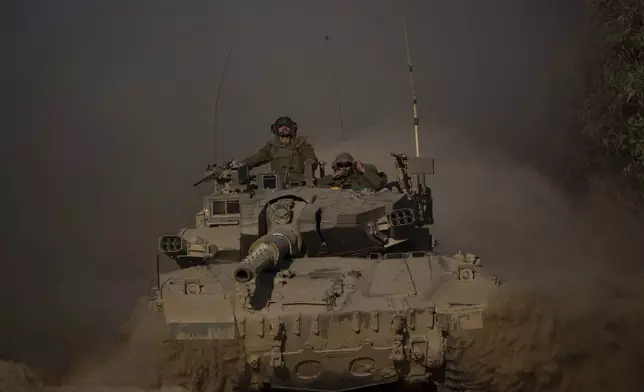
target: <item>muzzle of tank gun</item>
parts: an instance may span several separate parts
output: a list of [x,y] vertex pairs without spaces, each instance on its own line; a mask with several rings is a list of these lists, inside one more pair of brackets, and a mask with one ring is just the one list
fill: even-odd
[[164,253],[168,255],[176,255],[180,254],[185,253],[187,248],[186,243],[180,236],[172,235],[164,235],[159,238],[159,250]]
[[256,241],[251,247],[248,256],[242,261],[241,266],[234,271],[234,279],[239,283],[246,283],[250,281],[270,267],[292,254],[296,241],[296,234],[289,230],[280,230],[280,231],[265,235]]

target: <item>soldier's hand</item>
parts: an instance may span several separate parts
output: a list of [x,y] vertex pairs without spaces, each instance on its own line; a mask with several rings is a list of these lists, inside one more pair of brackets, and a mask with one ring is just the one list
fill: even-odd
[[333,178],[338,178],[342,176],[343,172],[340,170],[335,170],[333,174]]
[[229,162],[230,169],[231,168],[235,169],[243,165],[243,163],[244,162],[233,159]]
[[359,173],[364,173],[365,171],[364,167],[361,161],[360,160],[356,160],[358,161],[355,161],[355,165],[356,169]]

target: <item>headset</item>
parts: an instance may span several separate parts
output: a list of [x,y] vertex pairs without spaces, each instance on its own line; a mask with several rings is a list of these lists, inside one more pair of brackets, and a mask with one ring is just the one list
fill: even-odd
[[[298,128],[298,127],[297,123],[293,121],[290,117],[286,116],[282,116],[277,119],[271,126],[271,130],[274,135],[278,135],[278,128],[283,125],[287,125],[292,128],[293,135],[297,132]],[[283,124],[286,123],[288,124]]]

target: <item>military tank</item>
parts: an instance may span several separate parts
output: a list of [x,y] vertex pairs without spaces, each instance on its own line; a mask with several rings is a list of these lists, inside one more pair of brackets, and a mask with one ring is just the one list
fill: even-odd
[[[433,222],[431,191],[426,184],[426,176],[435,172],[432,158],[409,158],[402,154],[393,154],[398,177],[380,190],[354,190],[317,187],[312,162],[307,162],[306,183],[289,184],[271,172],[252,176],[245,166],[232,161],[222,166],[210,167],[201,182],[215,182],[215,191],[206,197],[195,228],[159,238],[159,249],[178,263],[179,269],[159,276],[158,285],[153,291],[152,308],[163,313],[173,340],[236,341],[243,349],[244,370],[238,386],[243,390],[282,389],[317,391],[337,391],[363,388],[392,383],[434,383],[444,391],[483,390],[457,365],[453,337],[454,331],[482,328],[484,310],[489,296],[497,290],[499,282],[483,268],[477,255],[460,252],[453,256],[438,255],[429,227]],[[220,257],[217,229],[229,230],[234,226],[239,234],[235,257]]]

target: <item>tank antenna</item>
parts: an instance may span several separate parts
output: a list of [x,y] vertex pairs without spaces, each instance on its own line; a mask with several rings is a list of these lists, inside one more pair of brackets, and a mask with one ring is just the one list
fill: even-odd
[[419,120],[417,106],[417,98],[415,84],[413,74],[413,70],[410,51],[408,35],[403,3],[403,0],[400,0],[400,8],[402,24],[404,35],[408,67],[410,78],[412,92],[413,104],[412,108],[413,108],[414,123],[414,127],[415,147],[416,157],[420,157],[419,144]]
[[340,98],[339,90],[335,71],[332,56],[330,40],[329,36],[325,34],[325,39],[327,43],[328,54],[330,67],[334,83],[334,87],[336,96],[336,100],[338,108],[340,125],[341,130],[342,134],[342,140],[345,141],[345,130],[343,120],[342,108]]
[[215,103],[214,122],[215,144],[215,161],[218,161],[219,156],[218,151],[219,153],[218,132],[218,114],[219,102],[223,84],[227,71],[232,51],[232,43],[229,48],[224,67],[219,83]]
[[160,273],[160,263],[159,256],[157,253],[156,258],[156,268],[157,282],[157,286],[159,291],[159,295],[162,300],[163,295],[163,291],[161,286]]

